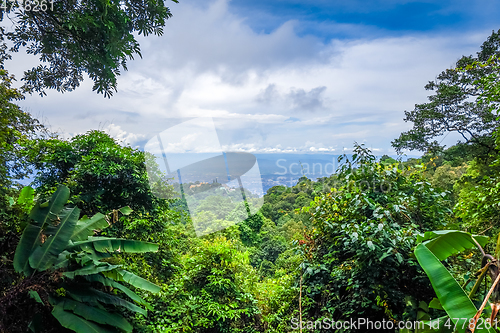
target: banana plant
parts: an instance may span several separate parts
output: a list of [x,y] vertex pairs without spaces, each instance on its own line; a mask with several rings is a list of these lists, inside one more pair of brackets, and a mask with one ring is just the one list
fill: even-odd
[[[500,278],[499,272],[500,234],[497,244],[497,249],[495,255],[486,254],[483,248],[488,241],[488,237],[475,235],[465,232],[454,230],[430,231],[418,237],[417,242],[419,243],[414,252],[419,263],[428,276],[437,296],[429,306],[446,311],[448,318],[442,319],[443,324],[454,331],[461,332],[496,332],[492,326],[496,326],[496,316],[500,307],[500,298],[498,285]],[[442,263],[446,258],[468,249],[478,249],[482,256],[481,269],[476,272],[471,279],[465,283],[464,287],[468,285],[472,279],[476,279],[474,285],[468,295]],[[486,281],[486,276],[490,277],[491,283],[489,290],[478,310],[472,300],[477,294],[481,284]],[[480,316],[489,300],[492,309],[490,318],[486,321]]]
[[[118,308],[122,308],[145,315],[151,306],[125,284],[155,293],[160,291],[160,287],[126,270],[120,265],[111,264],[109,258],[115,254],[127,252],[131,253],[154,252],[158,250],[158,245],[146,242],[117,238],[95,237],[95,231],[104,229],[110,225],[108,216],[98,213],[90,218],[86,216],[79,218],[80,210],[67,204],[71,191],[65,186],[60,186],[49,200],[35,205],[30,214],[32,221],[25,229],[16,250],[14,258],[14,267],[17,272],[22,273],[29,279],[37,275],[50,275],[51,280],[57,284],[49,283],[41,290],[30,290],[29,294],[37,301],[52,308],[52,314],[62,326],[77,332],[111,332],[115,331],[132,332],[132,325],[119,313]],[[119,212],[128,216],[132,211],[128,206],[111,213],[112,218],[116,220]],[[118,293],[107,293],[114,288]],[[34,331],[35,324],[29,326]]]

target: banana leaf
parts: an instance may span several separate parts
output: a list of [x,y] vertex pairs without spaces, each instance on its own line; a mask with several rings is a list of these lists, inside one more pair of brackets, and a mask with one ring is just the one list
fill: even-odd
[[149,291],[153,293],[157,293],[162,289],[155,284],[132,273],[122,269],[115,269],[115,270],[104,272],[103,273],[106,277],[110,278],[116,281],[124,281],[137,288],[143,289]]
[[71,237],[71,241],[80,241],[87,240],[89,236],[94,236],[94,230],[103,229],[109,226],[107,220],[106,222],[105,217],[102,213],[97,213],[90,219],[86,216],[79,220],[77,224]]
[[52,269],[55,270],[61,268],[65,268],[68,266],[69,262],[68,254],[69,256],[70,254],[68,251],[64,250],[58,255],[57,259],[53,262],[53,266]]
[[50,221],[55,219],[61,210],[63,209],[69,198],[70,194],[69,188],[61,184],[56,191],[52,196],[48,203],[37,203],[31,212],[30,216],[35,222],[35,224],[41,226],[41,227]]
[[41,238],[42,228],[39,226],[30,224],[26,226],[26,227],[17,246],[13,261],[16,272],[23,272],[25,276],[29,276],[33,271],[29,264],[29,257],[33,250],[38,247],[41,243]]
[[64,310],[69,310],[87,320],[95,322],[99,324],[105,324],[113,326],[118,328],[126,332],[132,332],[132,325],[123,317],[117,313],[113,313],[75,301],[71,299],[67,298],[63,298],[57,305],[61,305]]
[[133,253],[156,252],[159,246],[153,243],[133,240],[125,239],[102,237],[88,237],[88,240],[82,241],[78,241],[73,243],[72,248],[78,248],[89,251],[93,250],[106,253],[109,252],[122,252]]
[[422,236],[417,236],[417,242],[424,242],[425,246],[441,261],[449,257],[467,249],[472,249],[477,247],[477,245],[474,241],[474,238],[482,247],[486,244],[489,237],[473,235],[466,232],[454,230],[442,230],[440,231],[433,231],[427,232]]
[[56,261],[60,253],[64,251],[72,234],[80,213],[79,209],[75,207],[71,208],[65,208],[60,215],[60,219],[59,224],[55,227],[47,227],[47,234],[50,235],[40,248],[38,246],[30,256],[29,261],[30,265],[33,269],[41,271],[48,269],[52,263]]
[[63,275],[67,277],[72,279],[76,276],[81,275],[86,275],[99,274],[97,273],[108,271],[121,267],[121,265],[111,265],[107,263],[102,263],[98,266],[93,263],[74,271],[64,272]]
[[131,290],[123,285],[113,280],[98,274],[86,276],[86,279],[91,282],[99,282],[105,286],[115,288],[120,290],[124,293],[131,299],[137,303],[146,306],[150,310],[152,309],[149,303],[148,303],[143,299]]
[[[436,255],[435,255],[427,248],[425,244],[419,244],[415,250],[415,255],[419,263],[428,276],[439,300],[443,308],[456,326],[458,332],[465,332],[467,325],[466,323],[463,329],[464,319],[469,320],[473,318],[477,312],[477,309],[462,288],[444,266]],[[489,329],[477,329],[476,332],[495,332]]]
[[131,311],[143,314],[145,316],[147,315],[147,311],[136,305],[132,303],[122,299],[116,296],[107,294],[93,288],[88,288],[81,287],[77,289],[73,288],[65,288],[70,297],[77,301],[90,303],[91,304],[97,304],[97,302],[123,307]]
[[68,311],[64,310],[62,305],[57,305],[52,309],[52,314],[59,322],[63,327],[67,328],[79,333],[112,333],[112,331],[101,326],[93,323],[87,320]]
[[27,225],[16,248],[16,251],[14,257],[14,267],[17,272],[22,272],[27,276],[34,272],[29,263],[29,258],[35,250],[41,243],[41,237],[44,225],[57,218],[57,214],[62,210],[68,199],[70,193],[68,188],[64,186],[59,186],[55,193],[52,196],[46,207],[42,207],[41,203],[37,203],[30,213],[30,217],[35,221]]

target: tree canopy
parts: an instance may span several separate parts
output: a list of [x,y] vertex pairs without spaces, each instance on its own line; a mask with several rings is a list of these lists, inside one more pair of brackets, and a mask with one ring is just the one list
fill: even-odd
[[25,90],[44,95],[47,88],[63,92],[72,90],[78,87],[86,74],[94,81],[93,90],[109,98],[117,88],[117,78],[121,68],[127,71],[127,60],[133,59],[134,55],[141,56],[139,44],[135,35],[162,35],[166,20],[173,16],[163,0],[125,0],[99,1],[53,0],[36,10],[26,7],[31,5],[20,6],[17,2],[7,1],[6,9],[0,9],[3,21],[7,17],[15,21],[14,30],[1,32],[14,44],[10,51],[16,52],[25,47],[28,54],[37,55],[42,64],[26,71],[23,79]]
[[29,114],[23,111],[13,102],[24,98],[20,91],[12,87],[12,83],[14,79],[6,70],[0,68],[0,173],[0,201],[3,200],[3,195],[10,191],[11,187],[16,181],[26,176],[29,171],[27,167],[27,161],[23,158],[21,153],[24,148],[22,142],[27,140],[36,136],[37,131],[43,130],[43,126]]
[[453,132],[459,133],[461,137],[460,143],[474,155],[487,155],[495,147],[491,135],[498,123],[495,116],[487,103],[478,103],[477,98],[482,92],[478,79],[496,70],[493,66],[475,67],[469,66],[476,61],[485,61],[493,55],[500,54],[500,31],[493,32],[482,45],[481,50],[476,56],[464,56],[457,61],[455,68],[447,69],[439,74],[435,80],[430,82],[425,86],[426,90],[435,91],[433,95],[428,96],[429,102],[421,104],[416,104],[414,110],[405,112],[405,122],[413,122],[413,128],[401,134],[392,144],[400,153],[404,149],[436,152],[442,148],[438,138],[448,133]]

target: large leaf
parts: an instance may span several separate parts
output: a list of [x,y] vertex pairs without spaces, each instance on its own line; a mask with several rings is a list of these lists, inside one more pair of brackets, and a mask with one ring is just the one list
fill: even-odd
[[433,231],[427,232],[422,236],[418,236],[417,242],[424,242],[425,246],[440,260],[444,260],[449,257],[467,249],[472,249],[477,247],[477,246],[473,239],[475,239],[482,247],[488,242],[488,237],[484,236],[470,235],[472,234],[466,232],[453,230],[442,230],[440,231]]
[[118,269],[102,273],[108,277],[113,279],[116,281],[123,281],[128,283],[137,288],[140,288],[155,293],[159,292],[162,288],[147,280],[140,277],[132,273],[122,269]]
[[29,261],[32,268],[39,271],[46,270],[55,261],[56,261],[60,253],[67,247],[68,243],[78,219],[80,212],[78,208],[75,207],[71,208],[65,208],[61,214],[59,224],[55,227],[48,227],[47,229],[49,236],[41,247],[37,247],[33,253],[29,256]]
[[88,257],[92,260],[96,262],[98,262],[104,259],[112,257],[112,254],[108,253],[98,252],[92,249],[86,249],[87,254],[88,252]]
[[95,307],[89,306],[83,303],[72,300],[72,299],[65,298],[57,305],[61,305],[64,310],[69,310],[82,317],[88,320],[101,324],[105,324],[113,326],[118,328],[126,332],[132,332],[132,326],[125,318],[120,315],[116,313],[111,313],[101,309]]
[[97,274],[93,275],[90,275],[86,277],[87,280],[91,282],[99,282],[105,286],[110,287],[112,287],[120,290],[126,294],[129,298],[138,303],[142,305],[146,306],[146,308],[151,309],[151,307],[149,303],[148,303],[143,299],[131,290],[123,285],[111,279],[109,279],[101,275]]
[[56,191],[52,196],[48,203],[37,203],[31,212],[30,217],[34,220],[36,225],[42,226],[52,220],[56,219],[58,214],[64,207],[70,196],[70,192],[68,188],[64,185],[60,185]]
[[17,246],[14,258],[14,267],[17,272],[22,272],[27,276],[31,274],[32,270],[29,263],[29,257],[41,243],[41,235],[43,230],[43,226],[50,221],[56,219],[58,214],[63,208],[69,197],[70,192],[68,188],[64,186],[60,186],[52,196],[49,202],[45,204],[37,203],[31,212],[30,216],[35,222],[27,225]]
[[33,271],[29,264],[29,257],[34,249],[41,244],[41,238],[42,228],[39,226],[30,224],[26,226],[26,227],[17,246],[13,261],[16,272],[23,272],[25,276],[29,276]]
[[88,321],[85,319],[70,312],[64,310],[62,304],[59,304],[54,307],[52,311],[52,315],[56,318],[63,327],[67,328],[79,333],[111,333],[112,331],[105,328],[101,326]]
[[159,246],[153,243],[133,240],[125,239],[114,238],[100,237],[88,237],[88,240],[84,241],[78,241],[73,243],[72,247],[77,247],[83,250],[94,250],[100,252],[125,252],[132,253],[155,252],[157,251]]
[[104,215],[100,213],[97,213],[90,219],[86,216],[79,220],[77,224],[71,237],[71,241],[80,241],[87,240],[89,236],[93,236],[95,230],[102,229],[108,227],[108,223],[105,219]]
[[99,274],[97,273],[108,271],[121,267],[121,265],[112,265],[105,263],[101,265],[97,266],[92,261],[92,263],[80,269],[74,271],[64,272],[63,275],[70,278],[74,278],[75,276],[82,275],[86,275]]
[[[439,300],[442,306],[457,327],[457,332],[465,332],[465,328],[462,329],[464,318],[471,319],[475,316],[477,309],[461,287],[440,261],[438,257],[433,254],[423,243],[416,247],[415,253],[417,260],[428,276]],[[485,329],[477,329],[476,332],[495,332]]]
[[132,303],[122,299],[116,296],[107,294],[93,288],[80,288],[76,289],[72,288],[66,288],[68,294],[74,299],[81,302],[85,302],[95,304],[98,302],[109,304],[117,306],[121,306],[131,311],[140,313],[145,316],[147,315],[147,311],[136,305]]
[[33,204],[34,196],[34,189],[29,186],[25,186],[21,191],[17,200],[17,204],[22,206],[25,207],[29,207]]

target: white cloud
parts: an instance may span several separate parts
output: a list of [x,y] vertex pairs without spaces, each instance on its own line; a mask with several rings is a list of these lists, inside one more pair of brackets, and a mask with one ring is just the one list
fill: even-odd
[[443,36],[427,34],[386,38],[351,40],[333,40],[326,44],[312,36],[299,37],[294,31],[299,22],[288,21],[270,34],[254,32],[243,18],[230,12],[228,1],[218,0],[205,5],[183,2],[172,7],[175,16],[167,22],[164,36],[140,38],[143,58],[129,62],[129,70],[118,79],[118,93],[108,101],[91,91],[92,82],[88,80],[76,91],[62,95],[56,92],[49,92],[49,96],[44,98],[33,96],[22,102],[23,106],[48,118],[53,127],[69,133],[79,133],[111,124],[104,128],[121,140],[137,144],[164,130],[184,117],[215,117],[219,138],[223,147],[251,152],[264,151],[322,151],[352,146],[353,141],[365,142],[389,151],[391,141],[411,125],[403,123],[404,110],[412,109],[415,103],[425,102],[427,93],[422,87],[441,71],[450,66],[462,55],[476,52],[490,31],[472,32],[459,32]]
[[132,146],[134,146],[140,141],[144,140],[146,136],[142,134],[129,133],[122,129],[120,125],[113,124],[109,124],[108,126],[103,129],[103,131],[109,135],[111,137],[119,141],[120,143]]

